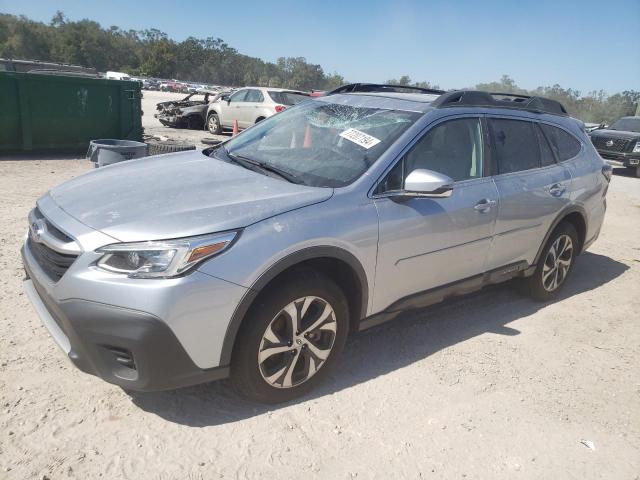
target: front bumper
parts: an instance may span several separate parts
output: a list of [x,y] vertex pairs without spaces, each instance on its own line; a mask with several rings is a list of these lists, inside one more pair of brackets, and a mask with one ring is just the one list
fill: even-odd
[[166,390],[226,378],[229,372],[228,366],[202,370],[195,365],[168,326],[155,316],[146,313],[90,301],[72,299],[56,303],[34,280],[26,279],[24,284],[27,295],[43,323],[57,343],[76,367],[85,372],[100,377],[109,382],[131,390],[146,391]]
[[615,152],[603,150],[598,150],[599,155],[603,158],[608,160],[612,160],[620,162],[626,167],[636,167],[640,165],[640,153]]
[[[22,259],[28,278],[25,289],[40,318],[58,344],[76,366],[82,370],[128,389],[150,391],[176,388],[222,378],[228,375],[228,364],[221,363],[227,329],[234,311],[248,289],[197,271],[183,277],[168,279],[133,279],[100,271],[92,266],[100,255],[92,251],[108,242],[95,232],[79,234],[88,250],[79,255],[59,280],[51,277],[35,257],[27,241],[22,249]],[[48,213],[57,220],[65,221],[67,227],[77,227],[71,218],[63,215],[54,208],[47,208]]]
[[156,114],[155,117],[165,126],[173,127],[177,127],[181,125],[184,121],[182,117],[174,116],[169,116],[160,114]]

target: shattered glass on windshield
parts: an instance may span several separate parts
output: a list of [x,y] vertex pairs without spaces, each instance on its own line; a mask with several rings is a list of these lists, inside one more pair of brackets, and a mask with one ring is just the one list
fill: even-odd
[[313,101],[308,101],[284,111],[264,121],[224,145],[230,155],[270,165],[294,176],[306,185],[326,187],[339,187],[347,185],[362,175],[380,156],[421,114],[414,112],[364,107]]

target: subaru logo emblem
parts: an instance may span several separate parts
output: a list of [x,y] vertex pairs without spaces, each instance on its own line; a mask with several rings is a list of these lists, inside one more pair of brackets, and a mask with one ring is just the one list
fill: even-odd
[[609,140],[604,144],[608,147],[610,147],[614,145],[614,141],[613,140]]
[[39,219],[31,223],[29,230],[30,230],[30,235],[33,241],[40,242],[40,238],[44,233],[46,229],[46,224],[43,219]]

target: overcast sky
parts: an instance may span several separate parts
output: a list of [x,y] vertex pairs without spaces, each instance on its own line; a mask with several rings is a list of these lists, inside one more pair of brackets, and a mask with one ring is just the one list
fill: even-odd
[[510,74],[522,88],[557,84],[586,92],[603,89],[610,93],[631,89],[640,90],[640,0],[564,0],[406,1],[387,0],[345,1],[244,1],[110,0],[0,0],[0,12],[26,15],[35,20],[49,22],[57,9],[73,20],[88,18],[107,26],[116,25],[126,29],[158,28],[174,39],[219,37],[242,53],[274,62],[280,56],[301,56],[321,65],[327,73],[339,72],[348,80],[379,82],[406,74],[416,81],[430,81],[444,88],[467,87],[477,83],[498,80],[502,74]]

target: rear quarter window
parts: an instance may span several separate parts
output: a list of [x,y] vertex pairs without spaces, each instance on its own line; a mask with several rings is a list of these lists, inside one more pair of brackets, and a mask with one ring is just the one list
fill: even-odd
[[565,161],[575,157],[581,151],[581,144],[574,136],[559,128],[545,124],[541,124],[541,127],[559,161]]
[[272,100],[277,103],[289,106],[294,105],[301,102],[309,99],[310,97],[306,95],[293,92],[289,92],[269,91],[268,93]]

